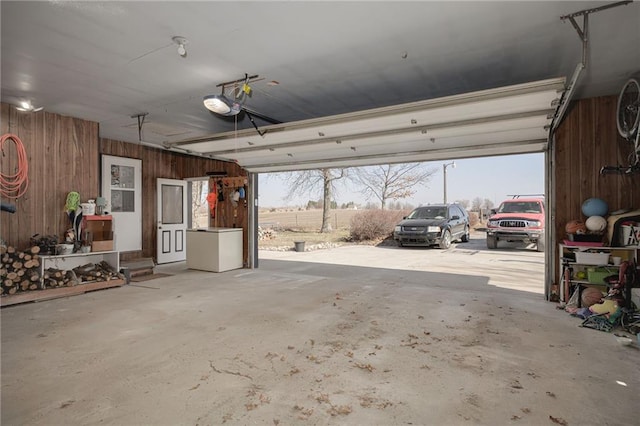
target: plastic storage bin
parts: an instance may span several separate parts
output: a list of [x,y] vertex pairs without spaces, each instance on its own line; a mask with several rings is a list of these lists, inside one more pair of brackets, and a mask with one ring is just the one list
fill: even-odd
[[608,264],[609,258],[609,253],[602,253],[580,252],[575,253],[577,263],[583,264],[600,265],[604,265]]
[[605,278],[611,275],[617,275],[618,271],[613,268],[587,268],[587,273],[588,281],[592,284],[602,285],[606,285],[604,281]]

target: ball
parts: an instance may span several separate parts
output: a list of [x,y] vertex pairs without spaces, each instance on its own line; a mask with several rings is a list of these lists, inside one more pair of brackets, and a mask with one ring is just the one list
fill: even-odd
[[586,229],[585,223],[579,220],[570,220],[565,226],[565,230],[567,234],[582,234],[586,233],[587,227]]
[[604,231],[607,227],[607,221],[604,217],[600,216],[591,216],[586,220],[585,225],[588,230],[594,232],[600,232]]
[[600,302],[603,297],[603,293],[596,288],[592,287],[587,287],[582,291],[581,296],[581,307],[589,307],[595,304]]
[[582,212],[585,216],[589,217],[594,216],[603,216],[607,215],[608,211],[608,207],[607,203],[603,200],[598,198],[589,198],[583,202],[582,207]]

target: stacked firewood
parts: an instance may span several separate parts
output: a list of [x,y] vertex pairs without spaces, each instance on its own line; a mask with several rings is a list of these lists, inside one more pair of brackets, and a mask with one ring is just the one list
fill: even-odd
[[274,229],[270,228],[266,228],[266,229],[259,226],[258,229],[258,240],[262,241],[263,240],[268,240],[275,239],[277,235],[276,231]]
[[92,263],[88,263],[69,270],[61,270],[54,268],[47,268],[44,272],[43,280],[45,288],[68,287],[88,283],[109,281],[115,279],[123,279],[122,274],[118,273],[114,268],[105,261],[96,264]]
[[40,277],[40,270],[41,260],[39,256],[40,248],[37,244],[24,251],[19,251],[11,246],[0,246],[0,294],[4,296],[32,290],[45,289],[63,287],[69,287],[85,283],[110,281],[116,279],[124,279],[123,275],[105,261],[97,263],[88,263],[70,270],[63,270],[55,268],[47,268]]
[[73,271],[77,277],[82,282],[109,281],[115,279],[123,279],[123,276],[108,263],[106,261],[102,261],[96,264],[90,263],[74,268]]
[[38,289],[40,282],[40,276],[39,272],[40,260],[39,256],[40,246],[33,246],[24,251],[18,251],[15,247],[9,246],[0,246],[0,279],[1,283],[0,290],[0,294],[14,294],[18,292]]
[[73,270],[62,270],[54,268],[47,268],[43,273],[43,279],[44,287],[48,288],[69,287],[77,285],[79,281]]

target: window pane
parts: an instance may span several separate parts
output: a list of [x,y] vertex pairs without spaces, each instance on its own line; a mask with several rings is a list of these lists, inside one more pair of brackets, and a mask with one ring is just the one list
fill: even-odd
[[111,165],[111,187],[127,188],[132,189],[135,188],[134,167],[130,166]]
[[161,221],[165,224],[178,224],[183,223],[183,187],[175,185],[162,185],[162,216]]
[[111,212],[135,212],[135,191],[119,190],[111,190]]

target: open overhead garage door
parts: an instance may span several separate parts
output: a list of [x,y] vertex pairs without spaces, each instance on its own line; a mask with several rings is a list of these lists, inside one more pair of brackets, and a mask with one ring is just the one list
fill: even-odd
[[176,149],[217,159],[236,162],[250,172],[258,173],[334,167],[358,166],[512,154],[546,151],[548,141],[549,127],[556,113],[565,85],[565,78],[552,79],[417,102],[316,119],[272,125],[260,128],[260,134],[253,129],[222,133],[208,137],[165,144],[167,148]]

